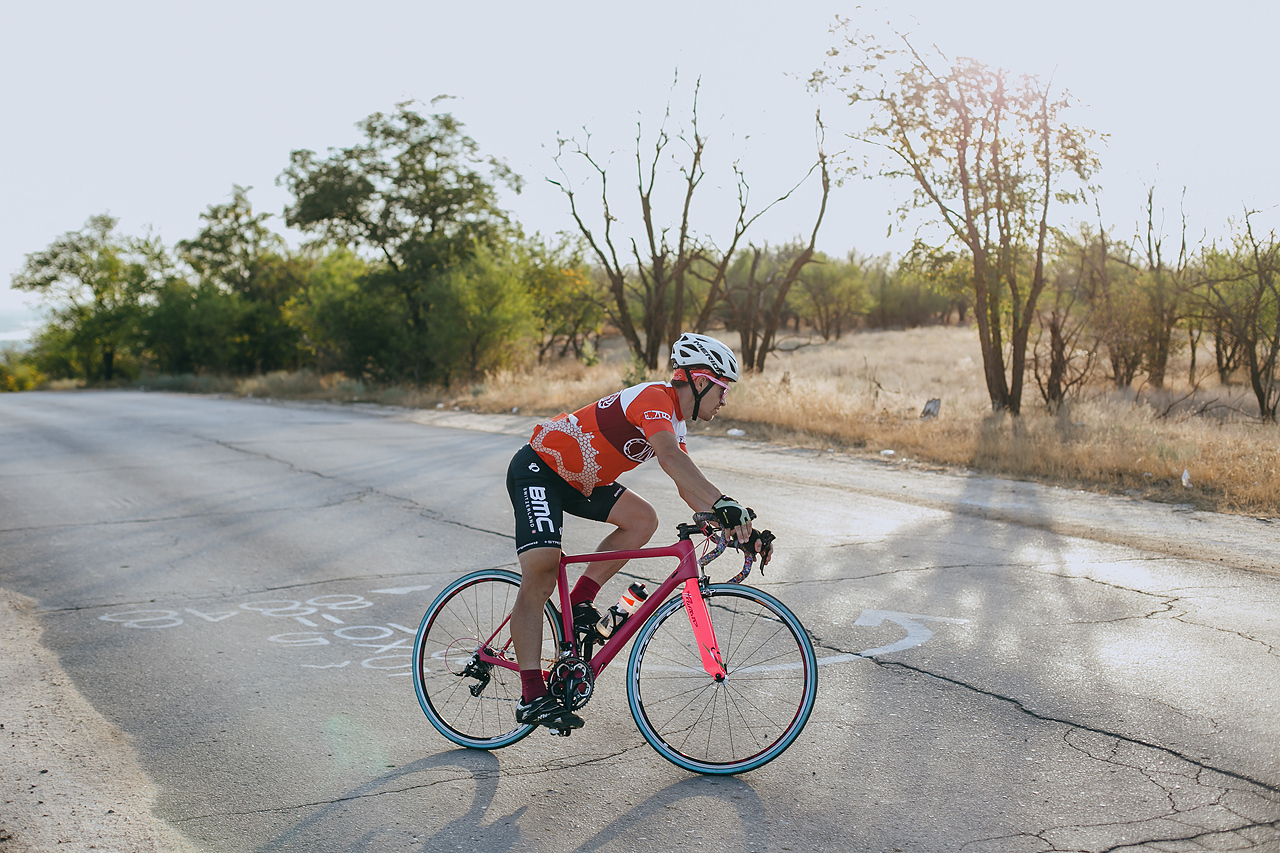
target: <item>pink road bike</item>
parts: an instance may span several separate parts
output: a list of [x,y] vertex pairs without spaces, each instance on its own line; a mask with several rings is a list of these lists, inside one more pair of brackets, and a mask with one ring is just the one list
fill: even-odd
[[[634,719],[645,740],[663,757],[689,771],[723,776],[753,770],[776,758],[794,742],[807,722],[816,700],[816,659],[810,638],[799,620],[774,596],[739,583],[752,569],[752,555],[748,554],[742,572],[728,583],[712,584],[703,570],[733,542],[715,528],[712,515],[699,513],[692,524],[678,524],[679,540],[667,547],[561,556],[557,594],[546,605],[542,662],[551,691],[574,711],[590,702],[598,678],[631,639],[635,638],[626,673],[627,698]],[[443,736],[464,747],[490,750],[514,744],[535,728],[514,722],[521,684],[508,624],[520,581],[518,573],[497,569],[472,572],[443,589],[422,619],[415,639],[413,677],[418,700],[428,719]],[[567,566],[571,564],[656,557],[677,557],[678,567],[595,652],[572,627]],[[692,538],[701,534],[701,557]]]

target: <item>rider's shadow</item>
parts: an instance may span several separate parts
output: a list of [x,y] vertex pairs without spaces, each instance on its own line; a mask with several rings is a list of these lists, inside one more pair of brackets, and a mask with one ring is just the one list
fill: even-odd
[[[347,853],[382,853],[386,851],[435,851],[465,843],[466,849],[510,850],[520,838],[518,822],[525,810],[525,806],[485,824],[502,776],[497,758],[486,751],[451,750],[411,763],[379,776],[341,796],[259,848],[257,853],[319,853],[323,851],[343,851]],[[456,803],[455,788],[465,788],[474,783],[474,795],[468,809],[437,828],[429,828],[430,818],[439,814],[443,805]],[[437,771],[430,780],[413,778],[429,771]]]
[[[574,849],[571,853],[591,853],[605,849],[643,849],[646,841],[654,844],[659,838],[672,839],[684,837],[691,841],[703,841],[705,835],[717,836],[720,843],[730,850],[736,846],[724,822],[736,810],[742,843],[764,844],[760,849],[768,849],[770,829],[765,807],[750,784],[735,777],[698,777],[684,779],[660,790],[604,826]],[[682,802],[697,799],[715,800],[714,808],[705,814],[695,807],[681,807]],[[619,848],[619,839],[627,839],[625,846]],[[758,848],[738,847],[744,850]]]
[[[394,769],[348,792],[259,848],[257,853],[319,853],[326,850],[347,853],[428,853],[448,849],[482,850],[491,853],[528,848],[531,840],[528,828],[522,836],[520,822],[528,807],[523,804],[508,814],[492,815],[501,775],[498,759],[488,752],[452,750]],[[695,777],[682,779],[660,790],[606,824],[572,851],[578,853],[616,849],[621,839],[631,849],[657,837],[688,836],[692,842],[705,834],[720,834],[726,818],[736,811],[739,825],[727,830],[768,846],[769,827],[764,806],[749,783],[733,777]],[[435,828],[429,828],[430,816],[450,799],[443,794],[470,781],[475,792],[468,809]],[[709,808],[689,803],[695,800],[714,801]],[[413,778],[437,770],[429,780]]]

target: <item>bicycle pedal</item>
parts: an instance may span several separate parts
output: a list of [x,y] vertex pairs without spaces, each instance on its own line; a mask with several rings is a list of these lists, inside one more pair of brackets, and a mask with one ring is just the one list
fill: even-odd
[[556,729],[558,728],[549,728],[548,730],[550,735],[554,737],[566,737],[570,736],[572,730],[568,728]]

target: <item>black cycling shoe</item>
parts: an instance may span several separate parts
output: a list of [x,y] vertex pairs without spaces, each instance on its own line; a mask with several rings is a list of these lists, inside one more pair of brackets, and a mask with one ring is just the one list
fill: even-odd
[[543,696],[527,702],[522,697],[516,707],[516,722],[522,725],[541,725],[556,729],[575,729],[583,727],[584,720],[565,707],[553,695],[547,694]]
[[586,601],[574,605],[572,610],[574,627],[575,632],[594,642],[602,643],[604,639],[598,633],[597,626],[603,616],[592,602]]

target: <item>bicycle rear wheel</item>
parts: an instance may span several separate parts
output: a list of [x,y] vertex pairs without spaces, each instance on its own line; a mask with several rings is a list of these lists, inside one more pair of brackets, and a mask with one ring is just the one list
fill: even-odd
[[719,684],[702,668],[698,647],[680,597],[672,598],[655,612],[637,634],[628,667],[628,699],[635,722],[647,742],[664,757],[684,769],[703,774],[726,775],[755,770],[780,755],[798,737],[812,711],[817,692],[816,660],[810,639],[798,619],[776,598],[750,587],[726,584],[707,586],[707,605],[728,678]]
[[[506,570],[481,570],[462,577],[443,590],[424,615],[416,635],[413,659],[413,680],[419,703],[430,722],[444,737],[466,748],[495,749],[509,745],[528,735],[534,727],[515,723],[515,710],[521,694],[519,671],[479,660],[477,653],[486,641],[489,654],[514,664],[516,660],[508,626],[503,624],[511,612],[520,584],[520,575]],[[545,610],[546,619],[541,656],[544,670],[554,661],[562,631],[558,610],[548,601]]]

